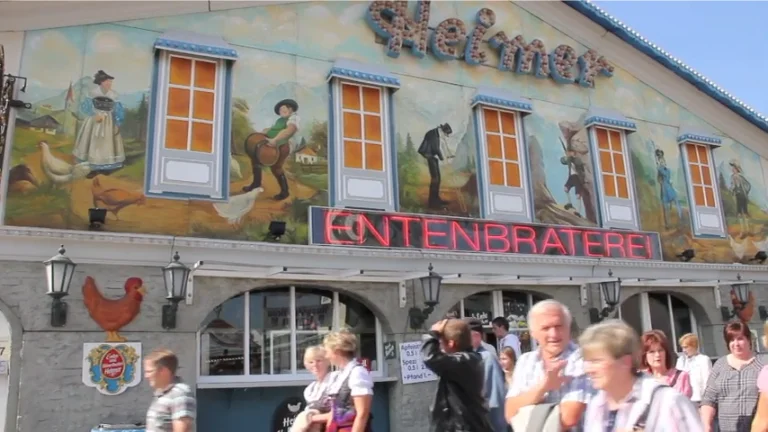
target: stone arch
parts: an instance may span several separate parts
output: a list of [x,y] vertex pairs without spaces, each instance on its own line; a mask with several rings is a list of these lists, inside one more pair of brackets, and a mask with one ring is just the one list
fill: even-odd
[[[5,404],[0,404],[0,412],[4,411],[4,423],[4,430],[9,431],[17,431],[19,393],[21,366],[21,352],[23,336],[23,329],[21,321],[18,317],[6,303],[0,300],[0,328],[6,327],[10,344],[9,367],[9,373],[7,377],[0,377],[7,379],[7,395],[5,395]],[[0,402],[4,398],[0,395]],[[0,330],[0,334],[5,332]]]
[[[195,320],[194,325],[195,331],[199,331],[201,324],[205,318],[214,308],[239,295],[249,292],[282,288],[293,286],[297,288],[310,288],[335,292],[348,296],[359,302],[369,309],[379,321],[383,334],[393,334],[392,323],[387,319],[387,315],[380,305],[370,300],[365,294],[369,291],[373,292],[383,289],[392,289],[392,284],[382,283],[374,283],[368,284],[361,290],[358,285],[349,285],[355,289],[349,289],[348,284],[331,284],[320,281],[283,281],[267,280],[255,282],[250,279],[237,279],[202,277],[194,279],[196,291],[210,293],[202,303],[195,300],[193,316]],[[221,279],[223,283],[210,283],[216,279]]]
[[[297,290],[296,295],[296,302],[298,303],[300,294],[298,290],[317,290],[316,294],[326,293],[330,295],[336,292],[339,296],[339,305],[344,301],[349,302],[350,300],[358,305],[349,309],[351,305],[347,303],[348,311],[353,310],[364,311],[362,316],[359,312],[355,315],[359,317],[369,316],[358,321],[361,327],[348,321],[349,325],[358,329],[364,329],[359,335],[368,335],[368,338],[362,337],[359,340],[359,349],[361,349],[365,358],[365,352],[368,352],[367,358],[373,361],[377,360],[382,348],[383,338],[389,326],[379,308],[363,296],[337,287],[330,287],[321,283],[300,283],[296,282],[282,283],[275,283],[273,282],[249,289],[239,290],[226,298],[214,307],[207,311],[205,318],[198,322],[196,333],[197,333],[196,342],[198,346],[198,352],[202,355],[204,349],[211,349],[215,346],[216,351],[223,350],[217,354],[218,358],[225,357],[235,357],[234,361],[238,361],[240,354],[233,354],[244,350],[242,343],[241,345],[243,332],[235,331],[239,326],[246,323],[238,320],[238,324],[234,326],[224,320],[220,320],[211,327],[211,323],[217,320],[214,314],[213,318],[210,313],[221,312],[222,308],[227,308],[227,304],[238,298],[243,298],[243,300],[235,303],[233,311],[240,309],[241,312],[252,317],[254,302],[252,298],[250,301],[250,310],[246,310],[247,303],[244,299],[252,293],[275,292],[288,294],[292,286]],[[272,327],[269,332],[271,341],[272,330],[285,331],[293,326],[290,322],[291,306],[295,301],[287,297],[283,297],[283,302],[271,307],[275,307],[278,310],[285,308],[277,318],[272,317],[268,319],[287,320],[277,327]],[[334,315],[333,309],[328,308],[327,311],[319,312],[315,310],[311,312],[304,310],[305,317],[312,321],[318,323],[318,327],[327,328],[332,322]],[[215,345],[205,345],[201,336],[206,333],[207,329],[212,330],[210,338],[205,338],[209,344],[214,340],[216,341]],[[322,298],[319,304],[305,305],[301,306],[301,310],[305,307],[311,308],[320,307],[328,303],[323,303]],[[378,328],[374,333],[369,330],[374,326],[371,317],[378,321]],[[229,328],[237,335],[228,340],[226,333],[230,332]],[[269,315],[267,315],[266,309],[262,309],[261,316],[266,319]],[[221,334],[216,336],[217,330],[213,329],[222,329],[224,333],[224,338]],[[263,349],[266,345],[266,340],[262,340],[261,342],[257,342]],[[262,336],[266,335],[266,331],[270,326],[266,325],[262,330]],[[245,324],[251,330],[257,329],[254,326]],[[314,314],[319,314],[325,314],[325,317],[320,317]],[[307,330],[307,328],[297,328],[297,330]],[[375,347],[375,351],[369,351],[373,347]],[[206,322],[208,317],[210,317],[210,322]],[[287,328],[285,326],[285,322],[289,323]],[[297,353],[299,347],[297,339]],[[347,300],[341,298],[342,294]],[[297,315],[299,312],[299,307],[297,307]],[[346,324],[339,322],[340,326]],[[370,335],[376,335],[372,339]],[[228,349],[232,354],[228,355]],[[239,365],[233,366],[239,369]],[[292,338],[291,347],[294,343]],[[199,373],[203,374],[202,368]],[[266,352],[262,350],[262,355]],[[206,351],[212,353],[215,351]],[[284,302],[288,299],[288,303]],[[272,342],[269,342],[271,347]]]
[[[648,314],[651,319],[651,327],[665,331],[673,347],[677,347],[677,342],[682,335],[676,327],[676,323],[668,317],[670,312],[667,305],[666,316],[653,315],[660,311],[654,307],[654,301],[649,299],[648,311],[642,309],[639,296],[646,294],[651,295],[656,294],[667,295],[685,306],[693,318],[690,323],[692,331],[699,334],[700,344],[710,346],[714,341],[711,332],[706,330],[714,323],[712,317],[708,311],[710,309],[716,311],[713,304],[709,309],[704,305],[701,300],[692,295],[668,289],[645,289],[634,291],[629,295],[623,297],[619,307],[622,312],[622,319],[640,332],[643,314]],[[635,306],[637,305],[637,316],[626,316],[627,309]],[[657,320],[662,320],[663,325],[659,328]]]
[[706,325],[711,325],[715,323],[713,318],[709,313],[714,310],[714,305],[707,307],[698,299],[694,296],[682,292],[669,290],[670,289],[646,289],[633,292],[630,296],[622,296],[622,297],[619,307],[632,298],[643,293],[650,293],[667,294],[680,300],[683,301],[694,314],[698,323]]

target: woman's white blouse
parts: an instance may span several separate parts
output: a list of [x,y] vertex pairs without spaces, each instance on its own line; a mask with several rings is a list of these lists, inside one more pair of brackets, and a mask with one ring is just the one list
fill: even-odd
[[357,362],[357,360],[353,360],[346,365],[344,369],[338,372],[334,379],[334,381],[329,390],[329,394],[334,394],[338,393],[343,383],[347,376],[349,377],[348,384],[352,397],[373,395],[373,380],[368,370]]
[[712,368],[712,364],[709,357],[700,353],[690,358],[684,354],[678,357],[676,369],[684,371],[688,373],[691,382],[692,394],[691,400],[695,402],[701,401],[704,391],[706,387],[708,378]]
[[333,384],[335,380],[335,376],[339,372],[328,372],[324,378],[322,382],[315,381],[308,385],[305,389],[303,394],[307,405],[317,401],[321,399],[323,395],[327,393],[328,388]]

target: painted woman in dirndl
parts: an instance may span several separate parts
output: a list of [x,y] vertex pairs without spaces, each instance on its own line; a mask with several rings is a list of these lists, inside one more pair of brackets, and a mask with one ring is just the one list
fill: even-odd
[[124,108],[118,99],[118,95],[112,88],[114,77],[100,69],[94,76],[93,83],[97,86],[91,90],[81,103],[80,111],[87,117],[78,133],[73,153],[79,162],[87,162],[90,166],[91,171],[111,171],[121,168],[125,160],[124,144],[119,130],[125,115]]

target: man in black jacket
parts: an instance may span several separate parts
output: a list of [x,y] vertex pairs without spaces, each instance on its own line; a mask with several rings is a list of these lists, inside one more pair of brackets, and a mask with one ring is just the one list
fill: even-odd
[[481,355],[473,350],[470,329],[467,323],[458,319],[441,320],[432,326],[429,337],[424,343],[422,349],[422,358],[426,367],[440,377],[434,403],[431,410],[431,430],[435,432],[489,432],[493,430],[488,415],[488,405],[483,395],[484,375],[483,361]]

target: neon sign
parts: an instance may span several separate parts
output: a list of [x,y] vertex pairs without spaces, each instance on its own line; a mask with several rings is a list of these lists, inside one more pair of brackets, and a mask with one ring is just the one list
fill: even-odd
[[644,260],[662,260],[659,234],[653,232],[623,231],[571,226],[553,226],[533,224],[507,223],[430,215],[420,215],[339,209],[312,206],[310,210],[310,244],[361,247],[421,249],[466,252],[507,253]]
[[[414,17],[408,15],[408,1],[372,1],[366,13],[366,21],[375,33],[385,40],[387,56],[398,59],[403,47],[409,47],[412,54],[422,59],[429,50],[439,61],[462,60],[471,65],[486,64],[488,54],[480,47],[483,42],[499,54],[498,70],[512,71],[518,74],[531,74],[540,78],[550,78],[561,84],[577,83],[583,87],[594,87],[597,75],[613,77],[614,67],[608,63],[607,58],[590,49],[579,57],[571,46],[562,43],[549,53],[541,39],[534,39],[529,42],[521,35],[510,37],[503,31],[498,31],[484,41],[489,29],[497,23],[495,13],[489,8],[480,8],[475,17],[475,27],[469,31],[463,20],[456,18],[446,18],[431,30],[429,25],[431,1],[418,0]],[[578,65],[578,74],[574,74],[574,68]]]

